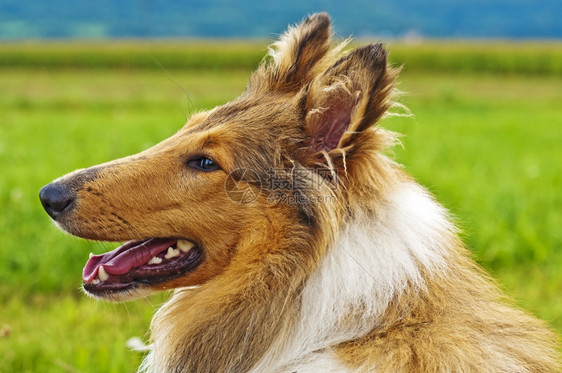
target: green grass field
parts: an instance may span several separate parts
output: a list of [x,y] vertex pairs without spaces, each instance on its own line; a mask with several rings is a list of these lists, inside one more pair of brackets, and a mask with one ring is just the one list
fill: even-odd
[[[125,341],[134,335],[145,339],[151,316],[166,295],[119,305],[96,302],[80,294],[81,271],[90,251],[97,253],[109,250],[112,245],[86,242],[59,232],[43,211],[37,198],[39,187],[70,171],[140,151],[177,131],[194,109],[209,108],[232,99],[244,89],[250,71],[265,49],[265,45],[239,43],[222,48],[200,44],[186,46],[186,51],[201,51],[199,64],[181,68],[181,57],[186,55],[179,44],[159,46],[158,60],[167,67],[180,88],[136,43],[123,51],[109,45],[28,47],[0,46],[0,134],[0,233],[2,240],[0,247],[0,372],[134,372],[142,356],[125,348]],[[381,125],[404,134],[403,147],[395,149],[395,157],[453,213],[478,261],[497,278],[505,290],[524,308],[549,322],[560,334],[562,330],[562,160],[562,68],[562,48],[559,44],[520,47],[508,44],[495,47],[437,43],[409,48],[397,44],[396,54],[405,65],[399,88],[407,92],[402,101],[412,110],[413,118],[387,118]],[[133,54],[130,63],[117,63],[118,56]],[[494,57],[500,66],[519,66],[510,70],[493,68]],[[96,64],[95,57],[90,60],[80,54],[107,56]],[[484,59],[493,66],[478,68],[476,61]],[[82,58],[90,64],[64,63]],[[185,95],[182,86],[196,98],[196,103]],[[60,56],[55,64],[50,55]]]

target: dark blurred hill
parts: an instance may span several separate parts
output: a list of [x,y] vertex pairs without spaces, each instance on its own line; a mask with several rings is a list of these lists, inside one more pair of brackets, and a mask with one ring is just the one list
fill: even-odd
[[175,1],[169,0],[124,0],[72,1],[58,0],[42,1],[0,0],[0,39],[105,38],[169,37],[254,38],[272,38],[284,30],[289,23],[296,23],[309,13],[328,10],[334,20],[335,28],[340,36],[368,37],[373,36],[387,38],[395,37],[500,38],[562,38],[562,0],[429,0],[377,1],[371,0],[343,1],[339,0],[283,1],[264,0],[257,2],[214,0]]

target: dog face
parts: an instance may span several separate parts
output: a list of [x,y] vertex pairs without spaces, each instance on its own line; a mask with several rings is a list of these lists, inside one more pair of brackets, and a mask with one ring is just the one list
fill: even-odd
[[[90,258],[83,272],[84,288],[90,295],[119,300],[141,296],[151,291],[178,287],[198,285],[221,273],[236,252],[244,231],[259,229],[269,217],[266,196],[257,192],[261,185],[256,180],[237,175],[237,170],[253,170],[253,175],[265,173],[250,163],[255,162],[264,170],[275,169],[274,158],[247,154],[267,136],[272,137],[270,130],[263,134],[246,130],[295,112],[282,105],[272,111],[276,104],[270,100],[266,103],[247,108],[242,115],[231,106],[194,115],[178,133],[142,153],[83,170],[78,170],[46,186],[41,193],[46,209],[60,227],[70,233],[87,239],[109,241],[130,241],[112,252]],[[255,196],[250,203],[238,199],[236,193],[246,191]],[[272,155],[276,137],[263,144],[272,148],[259,150]],[[290,216],[296,208],[284,207],[282,216]],[[229,183],[233,183],[234,190],[229,190]]]
[[[139,297],[154,291],[202,284],[222,273],[231,265],[243,265],[258,261],[279,247],[299,247],[298,243],[309,240],[319,244],[305,254],[314,258],[320,257],[345,205],[352,202],[348,187],[339,188],[340,181],[358,186],[356,174],[362,172],[362,158],[372,156],[389,138],[385,132],[373,130],[372,126],[390,106],[389,97],[395,72],[387,67],[385,51],[380,44],[367,46],[346,54],[340,48],[330,51],[330,29],[328,15],[318,13],[291,30],[277,43],[269,61],[264,62],[252,76],[248,89],[237,100],[209,111],[193,115],[179,132],[148,150],[132,156],[69,174],[44,187],[39,194],[43,205],[60,228],[74,235],[93,240],[128,242],[111,252],[90,257],[83,271],[84,290],[92,296],[117,300]],[[313,197],[331,198],[331,203],[316,204]],[[378,184],[369,181],[370,188]],[[244,198],[250,192],[251,200]]]

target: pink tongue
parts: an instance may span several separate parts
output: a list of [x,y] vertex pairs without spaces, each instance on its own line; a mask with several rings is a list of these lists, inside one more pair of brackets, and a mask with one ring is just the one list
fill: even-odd
[[83,280],[86,282],[91,282],[97,277],[99,268],[102,264],[108,274],[117,275],[122,275],[128,272],[133,268],[139,267],[147,263],[153,257],[161,253],[171,246],[177,243],[177,239],[171,239],[155,238],[140,242],[129,242],[121,246],[110,252],[104,254],[92,256],[86,264],[83,270]]

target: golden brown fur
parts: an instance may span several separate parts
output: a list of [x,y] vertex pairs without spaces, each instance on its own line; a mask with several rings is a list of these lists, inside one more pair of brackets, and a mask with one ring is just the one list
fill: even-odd
[[451,269],[451,273],[444,273],[437,279],[427,278],[427,291],[408,289],[390,304],[378,328],[361,338],[338,345],[338,354],[346,362],[360,371],[369,372],[374,365],[383,372],[553,372],[557,370],[558,355],[553,348],[554,340],[553,335],[546,331],[543,323],[516,309],[512,308],[482,271],[466,259],[467,253],[459,250],[461,256]]
[[[198,243],[204,250],[203,264],[182,276],[156,285],[140,287],[129,294],[107,294],[107,298],[124,299],[163,289],[178,289],[156,315],[152,324],[153,349],[145,363],[145,369],[157,372],[246,372],[271,361],[270,371],[298,370],[305,365],[298,355],[282,359],[306,308],[301,297],[313,274],[321,270],[328,253],[336,249],[345,227],[360,219],[384,222],[397,189],[415,182],[381,152],[396,141],[394,135],[375,126],[393,104],[394,81],[398,71],[387,64],[386,52],[380,43],[345,52],[344,43],[332,49],[330,18],[325,14],[315,14],[285,34],[251,78],[248,88],[236,101],[193,116],[177,134],[142,153],[90,169],[78,171],[56,181],[75,192],[76,200],[72,210],[56,218],[59,225],[71,233],[88,239],[118,241],[159,237],[184,237]],[[341,364],[340,371],[420,372],[485,371],[554,372],[559,368],[554,336],[541,322],[510,306],[492,283],[472,261],[456,236],[449,230],[436,227],[441,244],[433,249],[444,259],[433,266],[419,260],[419,279],[410,280],[405,288],[395,293],[382,313],[364,316],[368,305],[339,310],[341,325],[352,330],[366,316],[370,331],[312,353],[328,353]],[[256,185],[242,178],[241,183],[262,191],[252,203],[233,203],[223,188],[228,177],[241,177],[237,170],[250,170],[265,181],[275,169],[288,187]],[[213,158],[220,166],[220,171],[204,173],[186,169],[185,161],[200,153]],[[285,197],[299,202],[283,203]]]

